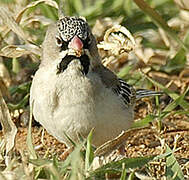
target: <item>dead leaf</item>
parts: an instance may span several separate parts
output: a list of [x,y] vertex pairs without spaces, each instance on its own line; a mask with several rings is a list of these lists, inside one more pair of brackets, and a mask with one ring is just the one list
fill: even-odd
[[16,22],[14,19],[14,18],[8,8],[2,7],[0,7],[0,17],[6,26],[7,26],[15,33],[26,42],[28,42],[28,36],[27,38],[24,32],[21,28]]
[[[124,27],[120,25],[116,25],[107,30],[104,37],[104,41],[100,42],[101,43],[97,45],[99,49],[107,50],[111,52],[112,54],[117,56],[126,52],[128,53],[129,52],[133,49],[135,45],[135,41],[134,38],[128,30]],[[114,34],[114,32],[120,32],[120,34]]]
[[57,9],[58,9],[58,5],[55,1],[49,0],[37,0],[39,1],[35,1],[29,4],[21,10],[17,16],[16,21],[18,23],[20,23],[22,16],[27,9],[34,7],[39,4],[42,3],[48,4],[48,5],[53,7]]

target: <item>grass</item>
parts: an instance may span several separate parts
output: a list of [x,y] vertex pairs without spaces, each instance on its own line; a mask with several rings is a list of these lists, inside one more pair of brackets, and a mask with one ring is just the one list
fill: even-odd
[[[163,178],[170,179],[185,179],[189,178],[188,169],[188,162],[189,152],[184,152],[185,146],[181,142],[188,136],[189,104],[188,72],[189,68],[188,50],[189,46],[188,26],[187,19],[189,14],[187,7],[178,6],[175,1],[169,0],[152,1],[134,0],[104,0],[86,1],[76,0],[55,0],[21,1],[15,0],[0,0],[0,37],[1,41],[0,60],[0,117],[2,128],[0,148],[0,160],[1,164],[0,173],[0,179],[10,179],[10,176],[16,179],[49,179],[53,180],[66,179],[106,179],[110,178],[131,179],[141,179],[150,178],[159,179]],[[86,141],[76,145],[74,151],[68,156],[66,160],[60,160],[54,153],[49,159],[48,156],[41,156],[36,149],[36,145],[32,141],[32,131],[33,127],[30,122],[27,139],[27,152],[17,150],[14,141],[22,119],[20,114],[15,118],[14,114],[17,112],[27,112],[29,108],[29,91],[31,84],[31,76],[37,69],[41,55],[42,49],[41,45],[43,41],[47,27],[50,23],[56,21],[58,17],[58,6],[62,6],[63,12],[67,15],[78,15],[85,16],[91,26],[99,44],[103,39],[106,30],[116,23],[126,27],[132,34],[135,40],[136,44],[135,48],[129,54],[125,52],[118,54],[114,53],[112,50],[106,51],[102,48],[100,50],[101,55],[107,66],[130,84],[138,88],[156,89],[162,91],[171,98],[169,104],[160,98],[156,98],[155,103],[150,100],[145,104],[154,104],[155,108],[151,105],[147,107],[153,110],[146,112],[146,106],[144,109],[141,102],[137,102],[136,109],[136,116],[133,128],[142,128],[146,127],[150,130],[156,129],[159,132],[156,138],[160,143],[159,147],[160,149],[159,154],[138,155],[137,157],[130,156],[119,158],[110,153],[108,156],[100,157],[95,157],[95,149],[91,146],[92,130]],[[174,133],[175,137],[171,143],[168,141],[168,131],[179,130],[182,129],[184,134]],[[167,122],[172,123],[176,123],[177,127],[173,129],[169,125],[167,133],[165,129]],[[184,122],[186,127],[181,126],[181,121]],[[180,163],[183,158],[185,163]],[[112,19],[104,19],[109,16]],[[175,119],[179,116],[179,120]],[[157,166],[160,170],[156,170]],[[182,154],[187,156],[182,157]]]

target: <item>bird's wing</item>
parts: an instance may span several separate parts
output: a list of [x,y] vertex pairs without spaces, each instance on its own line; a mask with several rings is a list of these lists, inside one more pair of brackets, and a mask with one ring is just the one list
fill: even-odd
[[155,91],[143,89],[137,89],[136,94],[136,99],[139,99],[145,97],[154,96],[158,96],[163,94],[163,92],[159,91]]
[[128,84],[123,80],[119,78],[112,72],[108,69],[102,65],[98,65],[94,70],[96,72],[100,75],[102,81],[105,85],[107,88],[111,88],[115,94],[117,94],[124,102],[126,106],[132,105],[135,103],[136,99],[139,99],[145,97],[153,96],[162,95],[163,93],[159,91],[154,91],[150,90],[142,89],[135,90],[132,86]]
[[106,87],[112,89],[113,92],[124,102],[126,106],[133,105],[135,101],[136,97],[136,93],[135,89],[124,81],[124,80],[117,78],[117,76],[112,72],[108,69],[102,65],[101,66],[96,68],[95,70],[100,76],[102,81]]
[[134,104],[136,97],[136,92],[134,88],[130,85],[125,82],[124,80],[120,79],[118,79],[119,83],[116,88],[113,89],[121,99],[123,99],[124,102],[127,106],[132,105]]

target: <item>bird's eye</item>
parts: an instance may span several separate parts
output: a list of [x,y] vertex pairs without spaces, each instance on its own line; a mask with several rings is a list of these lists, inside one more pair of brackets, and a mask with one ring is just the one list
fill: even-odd
[[91,39],[89,37],[84,41],[83,45],[84,43],[84,49],[89,49],[89,48],[91,44]]
[[62,43],[62,39],[58,36],[56,36],[56,45],[59,47],[61,47],[63,42]]

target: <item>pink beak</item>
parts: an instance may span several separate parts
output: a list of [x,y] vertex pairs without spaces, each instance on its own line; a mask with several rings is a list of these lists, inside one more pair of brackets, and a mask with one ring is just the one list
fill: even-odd
[[81,52],[83,47],[83,44],[81,40],[76,36],[74,36],[74,37],[69,44],[69,47],[77,51]]

